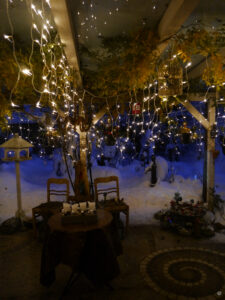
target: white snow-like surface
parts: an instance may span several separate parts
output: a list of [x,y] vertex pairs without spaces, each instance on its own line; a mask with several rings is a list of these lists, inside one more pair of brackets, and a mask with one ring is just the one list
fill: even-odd
[[[189,158],[183,161],[173,162],[172,165],[175,171],[175,180],[171,183],[162,180],[154,187],[149,187],[150,174],[144,174],[144,168],[139,161],[135,161],[131,164],[126,166],[121,166],[117,169],[109,167],[98,166],[94,164],[92,169],[93,177],[104,177],[114,175],[119,176],[120,188],[120,196],[130,206],[130,224],[148,224],[158,222],[153,217],[154,213],[161,209],[168,208],[175,192],[179,192],[182,196],[184,200],[194,199],[196,201],[201,199],[202,189],[202,185],[201,181],[203,166],[203,160],[197,160]],[[21,176],[22,202],[23,208],[27,216],[31,216],[31,209],[41,203],[46,201],[46,183],[48,178],[52,177],[56,177],[54,168],[54,164],[52,160],[45,161],[34,156],[32,160],[21,163]],[[17,208],[15,165],[14,163],[4,163],[0,165],[0,223],[8,218],[14,216]],[[217,191],[224,200],[225,197],[225,187],[224,183],[225,177],[224,173],[225,167],[225,158],[221,153],[216,163],[216,179]],[[161,159],[163,163],[160,167],[162,172],[167,172],[166,169],[172,166],[170,162],[166,163],[162,157]],[[222,240],[222,235],[216,235],[214,239]]]

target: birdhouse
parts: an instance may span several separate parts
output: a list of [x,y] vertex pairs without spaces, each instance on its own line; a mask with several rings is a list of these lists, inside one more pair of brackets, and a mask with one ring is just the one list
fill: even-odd
[[33,145],[28,142],[21,137],[16,133],[13,137],[4,143],[0,145],[0,148],[3,148],[4,150],[4,158],[1,160],[6,161],[19,161],[30,160],[29,149],[31,147],[33,147]]
[[182,84],[183,80],[183,72],[182,68],[178,62],[174,61],[164,65],[159,68],[158,75],[158,95],[161,96],[168,96],[181,95],[183,92],[183,88]]

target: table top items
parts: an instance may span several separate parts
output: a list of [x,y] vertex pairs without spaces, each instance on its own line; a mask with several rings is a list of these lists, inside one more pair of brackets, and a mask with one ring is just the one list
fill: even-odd
[[96,223],[98,217],[96,211],[96,207],[95,202],[82,202],[73,204],[67,203],[63,203],[63,207],[61,211],[61,221],[63,225],[72,224],[78,224],[80,223],[85,224],[89,224]]
[[[63,216],[62,213],[58,213],[54,215],[49,219],[48,224],[51,232],[57,231],[70,233],[81,232],[86,232],[90,230],[93,230],[101,228],[109,225],[112,221],[112,216],[109,212],[102,209],[97,209],[96,212],[97,217],[97,221],[95,222],[90,223],[86,222],[80,223],[82,222],[64,224],[62,221]],[[80,216],[83,217],[85,216]]]

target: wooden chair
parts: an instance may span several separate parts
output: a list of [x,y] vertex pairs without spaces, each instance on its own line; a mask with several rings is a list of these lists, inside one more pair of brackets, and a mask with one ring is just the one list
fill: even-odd
[[[126,232],[128,231],[129,221],[129,206],[124,202],[120,200],[119,189],[119,180],[117,176],[110,176],[108,177],[103,177],[95,178],[94,181],[95,196],[96,202],[97,207],[101,206],[100,205],[99,201],[100,195],[103,195],[103,200],[105,200],[103,203],[103,208],[107,210],[114,214],[120,214],[121,211],[126,217]],[[109,200],[106,199],[108,194],[114,194],[114,198],[113,200],[107,199]]]
[[[47,202],[43,203],[36,207],[32,208],[32,213],[33,229],[35,237],[37,234],[37,218],[41,216],[46,219],[52,214],[60,212],[62,207],[62,203],[63,201],[51,201],[51,196],[63,197],[64,200],[68,201],[69,197],[69,183],[68,179],[64,178],[60,179],[56,178],[49,178],[47,181]],[[52,188],[52,185],[63,185],[62,189],[57,190],[59,189]]]
[[[47,202],[50,202],[51,195],[60,196],[64,196],[66,197],[66,201],[68,201],[69,193],[69,183],[68,179],[64,178],[49,178],[47,181]],[[51,185],[65,185],[66,187],[66,189],[58,190],[53,189],[52,190]]]

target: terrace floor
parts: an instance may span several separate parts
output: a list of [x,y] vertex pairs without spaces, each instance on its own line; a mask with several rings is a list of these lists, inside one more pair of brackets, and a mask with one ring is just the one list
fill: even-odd
[[[123,246],[123,255],[118,257],[120,268],[120,275],[111,282],[113,290],[107,287],[95,288],[83,275],[77,280],[63,299],[126,299],[130,300],[147,299],[157,300],[170,299],[199,299],[210,300],[218,298],[225,299],[225,261],[224,257],[225,243],[213,242],[209,239],[198,239],[180,236],[156,226],[144,225],[146,226],[131,226],[128,234],[122,242]],[[56,269],[56,281],[48,288],[42,286],[39,281],[42,243],[34,238],[32,230],[28,230],[10,235],[0,235],[0,299],[59,299],[63,289],[71,273],[70,268],[64,265],[59,265]],[[168,280],[172,282],[168,286]],[[173,292],[177,289],[177,295]]]

